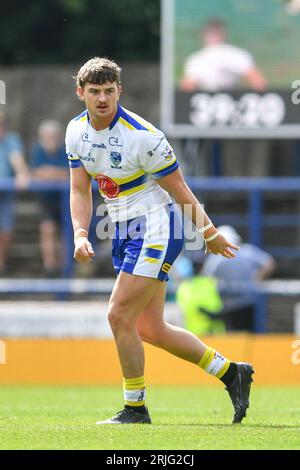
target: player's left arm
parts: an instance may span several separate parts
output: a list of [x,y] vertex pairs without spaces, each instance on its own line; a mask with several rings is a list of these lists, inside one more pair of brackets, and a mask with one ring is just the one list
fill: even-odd
[[232,258],[236,256],[231,250],[239,250],[239,247],[227,241],[217,230],[210,220],[207,214],[185,181],[179,167],[174,172],[161,178],[156,179],[156,182],[165,190],[172,195],[174,199],[181,207],[184,213],[189,216],[196,227],[203,235],[206,242],[206,253],[220,254],[227,258]]

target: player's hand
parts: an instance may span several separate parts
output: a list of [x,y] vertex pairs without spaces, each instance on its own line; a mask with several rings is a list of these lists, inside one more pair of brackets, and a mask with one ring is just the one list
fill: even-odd
[[224,236],[219,233],[219,235],[213,240],[209,242],[205,242],[206,244],[206,249],[205,254],[207,254],[211,253],[217,255],[221,255],[225,257],[226,258],[233,258],[236,256],[231,249],[238,251],[240,250],[240,247],[234,244],[227,241]]
[[78,262],[82,263],[86,263],[90,262],[94,258],[95,254],[92,246],[87,237],[78,237],[75,242],[74,257]]

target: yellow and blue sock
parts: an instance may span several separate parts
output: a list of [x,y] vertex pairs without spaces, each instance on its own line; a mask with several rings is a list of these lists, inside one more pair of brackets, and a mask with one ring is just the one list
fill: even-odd
[[204,370],[208,373],[218,378],[227,386],[231,384],[236,374],[237,369],[237,365],[233,362],[230,361],[223,356],[212,348],[207,346],[205,351],[198,365]]
[[146,394],[146,390],[145,385],[144,376],[134,378],[123,378],[123,388],[124,394],[125,408],[129,408],[135,410],[133,411],[144,413],[146,410],[145,406]]

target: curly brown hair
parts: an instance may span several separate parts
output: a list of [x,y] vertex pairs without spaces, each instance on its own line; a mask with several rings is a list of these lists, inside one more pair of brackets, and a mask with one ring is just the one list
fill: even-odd
[[113,61],[106,58],[94,57],[81,66],[78,72],[74,78],[76,82],[77,86],[84,87],[86,83],[90,83],[95,84],[102,85],[107,82],[121,84],[121,68]]

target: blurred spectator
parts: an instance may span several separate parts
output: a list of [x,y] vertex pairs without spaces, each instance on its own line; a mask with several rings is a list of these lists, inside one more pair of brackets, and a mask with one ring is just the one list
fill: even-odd
[[202,30],[202,40],[204,47],[187,58],[184,68],[184,74],[180,84],[183,91],[194,91],[198,89],[213,92],[232,89],[238,84],[241,79],[244,79],[250,87],[257,91],[263,91],[266,86],[266,81],[263,74],[255,64],[254,60],[249,52],[226,42],[227,33],[225,24],[217,18],[209,20]]
[[[68,168],[68,164],[63,143],[63,135],[61,126],[56,120],[46,120],[42,121],[38,129],[38,138],[39,142],[33,149],[31,165],[33,170],[33,176],[37,179],[47,181],[67,180],[69,175]],[[47,191],[41,193],[40,198],[42,211],[40,227],[40,238],[42,257],[45,272],[48,277],[54,277],[59,274],[61,267],[60,258],[58,252],[58,238],[57,233],[61,218],[60,213],[60,193],[56,191]]]
[[296,15],[300,13],[300,0],[287,0],[286,3],[286,10],[289,14],[294,15]]
[[[225,332],[225,326],[219,315],[222,309],[222,301],[219,294],[215,278],[200,276],[194,276],[194,265],[190,258],[183,252],[176,260],[169,275],[169,281],[167,289],[172,288],[175,292],[174,298],[181,312],[184,327],[198,336]],[[167,300],[171,300],[169,296]]]
[[184,327],[198,336],[221,333],[225,332],[225,325],[219,316],[222,311],[223,304],[219,294],[216,280],[212,277],[200,276],[194,276],[181,282],[176,293],[176,301],[183,315],[184,323]]
[[[10,178],[15,176],[15,187],[18,189],[23,189],[28,185],[29,179],[29,171],[27,167],[23,153],[23,146],[20,137],[14,133],[8,131],[4,113],[0,110],[0,178]],[[7,260],[12,242],[15,219],[15,192],[0,192],[0,275],[5,275],[7,268]]]
[[[224,225],[217,229],[231,242],[240,246],[240,250],[233,259],[227,259],[220,256],[208,255],[202,267],[201,274],[205,276],[213,276],[219,280],[229,283],[238,282],[242,281],[247,282],[261,281],[270,277],[276,269],[276,263],[271,255],[252,244],[241,243],[241,238],[233,227]],[[246,294],[234,295],[223,294],[222,297],[228,321],[228,329],[253,331],[253,327],[255,300],[254,296]]]

